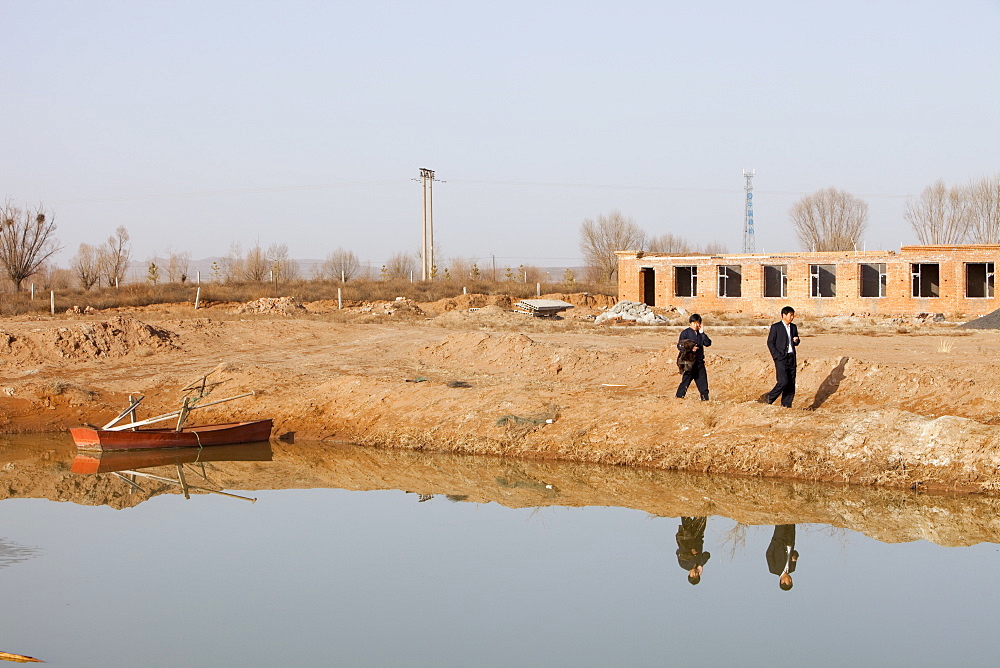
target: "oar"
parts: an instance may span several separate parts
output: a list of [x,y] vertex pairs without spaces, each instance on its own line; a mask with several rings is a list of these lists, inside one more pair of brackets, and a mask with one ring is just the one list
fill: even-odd
[[[153,417],[140,421],[112,427],[107,431],[118,431],[167,420],[176,417],[180,415],[182,409]],[[250,392],[203,404],[188,407],[188,411],[207,407],[236,399],[255,395],[255,392]]]
[[103,427],[104,430],[108,430],[136,408],[143,400],[145,396],[141,396],[131,402],[131,405],[126,408],[117,416]]
[[131,470],[123,472],[129,474],[152,479],[177,485],[190,490],[197,490],[221,495],[255,503],[256,498],[242,496],[217,490],[188,485],[183,484],[179,481],[164,477],[137,471]]

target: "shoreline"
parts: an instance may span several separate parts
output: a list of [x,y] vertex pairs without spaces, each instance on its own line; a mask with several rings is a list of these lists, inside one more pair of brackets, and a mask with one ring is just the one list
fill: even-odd
[[1000,358],[1000,338],[993,332],[962,332],[954,351],[940,344],[954,329],[932,336],[895,333],[885,328],[867,336],[800,325],[798,392],[792,409],[756,403],[773,383],[773,368],[757,326],[707,328],[715,341],[707,356],[712,402],[672,398],[677,382],[674,345],[678,328],[599,328],[588,322],[545,323],[500,312],[453,312],[426,318],[333,321],[331,314],[312,312],[294,318],[259,316],[235,318],[223,310],[180,313],[154,308],[117,315],[0,322],[0,433],[60,432],[87,422],[102,423],[124,408],[128,394],[146,394],[140,418],[177,409],[185,385],[207,373],[216,387],[213,399],[254,389],[258,396],[198,411],[198,423],[270,417],[275,421],[274,437],[348,441],[370,446],[580,462],[933,491],[996,493],[1000,490],[1000,395],[988,380],[1000,372],[990,360]]

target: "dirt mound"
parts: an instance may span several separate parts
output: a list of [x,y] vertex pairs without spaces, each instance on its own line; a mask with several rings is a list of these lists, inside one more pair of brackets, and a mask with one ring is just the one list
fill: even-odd
[[157,350],[174,349],[178,347],[174,342],[175,334],[166,330],[157,328],[129,316],[115,316],[107,321],[88,324],[46,332],[43,336],[43,343],[55,349],[60,357],[67,359],[84,359],[106,357],[121,357],[140,350],[152,351]]
[[961,328],[970,329],[980,329],[989,330],[1000,329],[1000,308],[986,315],[960,325]]
[[296,301],[294,297],[282,297],[278,298],[262,298],[243,304],[232,312],[239,314],[255,313],[256,314],[275,314],[288,315],[297,314],[305,311],[304,307]]
[[369,313],[375,315],[380,315],[397,316],[395,315],[425,316],[424,312],[416,302],[404,297],[397,297],[394,301],[388,302],[389,301],[366,302],[361,305],[359,310],[363,313]]
[[616,297],[602,294],[580,293],[551,293],[540,296],[543,299],[558,299],[577,306],[581,306],[599,308],[606,308],[614,306],[618,301]]
[[465,294],[439,300],[430,304],[434,311],[443,312],[447,312],[455,310],[467,310],[471,308],[483,308],[487,306],[497,306],[501,308],[511,308],[514,300],[508,295],[493,295],[477,294]]

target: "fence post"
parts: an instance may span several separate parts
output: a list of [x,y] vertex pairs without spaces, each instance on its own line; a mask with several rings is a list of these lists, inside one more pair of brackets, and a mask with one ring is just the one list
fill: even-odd
[[200,297],[200,285],[197,289],[195,302],[194,304],[194,308],[196,311],[199,307]]
[[539,282],[537,283],[536,284],[536,296],[540,297],[541,292],[540,291],[540,282]]
[[338,310],[342,310],[342,297],[341,288],[338,288],[337,292]]
[[55,315],[55,307],[54,290],[50,292],[50,310],[52,315]]

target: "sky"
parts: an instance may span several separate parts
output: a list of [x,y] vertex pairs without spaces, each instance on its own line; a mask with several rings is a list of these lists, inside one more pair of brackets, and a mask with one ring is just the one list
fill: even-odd
[[82,243],[100,244],[119,226],[127,227],[135,260],[186,251],[195,259],[227,254],[232,246],[286,244],[292,258],[321,258],[340,247],[377,266],[397,252],[417,252],[421,243],[422,195],[419,168],[435,169],[434,226],[437,258],[496,258],[497,266],[571,266],[582,264],[578,231],[583,221],[618,209],[650,234],[673,233],[698,244],[720,242],[733,252],[742,250],[745,169],[753,169],[757,251],[799,251],[787,211],[798,199],[823,188],[836,187],[866,200],[870,216],[863,246],[890,250],[917,240],[902,214],[907,200],[938,179],[959,186],[1000,172],[1000,0],[821,2],[516,1],[492,2],[102,1],[0,0],[5,49],[0,64],[0,197],[21,205],[42,204],[55,214],[63,267]]

